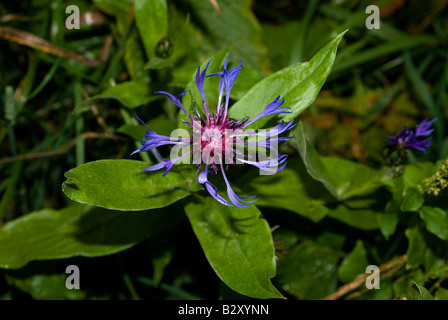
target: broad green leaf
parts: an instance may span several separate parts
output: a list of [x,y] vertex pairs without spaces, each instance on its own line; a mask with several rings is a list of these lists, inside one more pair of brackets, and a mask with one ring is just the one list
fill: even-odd
[[423,265],[426,278],[427,277],[438,277],[445,273],[446,264],[448,259],[448,246],[445,240],[443,241],[422,229],[417,226],[415,226],[406,230],[405,234],[409,241],[409,245],[406,254],[406,266],[408,269],[413,268],[417,268]]
[[422,181],[433,174],[437,167],[435,164],[428,162],[406,165],[402,176],[398,177],[389,177],[385,175],[382,180],[382,183],[388,187],[393,196],[394,206],[398,206],[397,208],[403,212],[415,212],[422,206],[424,201],[423,196],[420,190]]
[[365,273],[366,268],[369,264],[367,260],[367,253],[365,249],[361,240],[357,240],[355,246],[351,252],[344,258],[339,267],[338,272],[338,277],[342,282],[347,283],[352,281],[359,275]]
[[409,300],[434,300],[434,298],[433,297],[425,287],[421,286],[414,282],[413,285],[408,292],[406,296]]
[[383,212],[378,212],[377,215],[378,224],[381,231],[385,238],[388,240],[390,236],[394,234],[399,221],[399,211],[387,211]]
[[83,112],[88,110],[93,103],[99,100],[108,99],[114,99],[119,101],[123,105],[129,108],[135,108],[150,102],[160,99],[161,97],[152,93],[149,86],[148,82],[144,81],[136,80],[138,81],[131,80],[133,81],[122,82],[113,87],[107,89],[100,94],[86,99],[76,105],[74,112]]
[[112,211],[79,204],[75,204],[61,210],[46,209],[28,214],[5,224],[0,229],[0,268],[20,268],[30,261],[66,258],[80,255],[89,257],[102,256],[118,252],[133,246],[145,238],[166,232],[174,225],[183,220],[183,216],[175,211],[168,211],[163,209],[153,210],[149,212],[138,212],[128,213]]
[[407,254],[406,258],[407,262],[407,266],[411,268],[416,268],[425,262],[425,255],[429,252],[426,248],[423,237],[418,227],[414,227],[406,230],[405,234],[409,241],[409,245],[407,250]]
[[[170,137],[172,132],[176,129],[175,123],[171,122],[165,114],[160,114],[160,115],[146,119],[144,119],[149,121],[145,121],[148,127],[153,131],[160,135],[164,135]],[[137,141],[142,141],[146,133],[147,129],[146,127],[135,119],[135,123],[131,123],[125,124],[118,128],[117,132],[123,133],[129,136],[133,139]]]
[[142,81],[130,81],[126,82],[120,83],[113,87],[109,88],[102,92],[100,96],[105,97],[112,97],[118,100],[125,106],[130,108],[134,108],[147,103],[152,100],[157,99],[157,97],[153,95],[150,89],[148,82]]
[[[403,176],[395,177],[391,178],[387,176],[384,178],[383,176],[382,182],[389,190],[392,194],[392,199],[386,205],[386,211],[399,212],[404,212],[414,208],[420,204],[422,198],[420,193],[419,200],[415,202],[411,194],[416,191],[414,189],[407,193],[406,188],[415,188],[404,182]],[[404,195],[406,195],[406,202],[404,196]]]
[[369,208],[352,209],[342,203],[335,208],[329,210],[328,215],[330,217],[341,221],[353,227],[365,230],[373,230],[378,228],[378,222],[376,216],[377,212]]
[[[234,50],[232,52],[231,58],[236,61],[242,60],[243,65],[249,65],[263,71],[268,63],[267,49],[261,38],[262,34],[262,30],[252,10],[253,5],[250,0],[241,0],[237,1],[229,0],[222,0],[216,1],[219,6],[219,11],[212,6],[212,1],[194,0],[185,0],[185,10],[195,13],[191,15],[191,21],[200,31],[198,40],[201,45],[197,50],[203,50],[207,42],[211,48],[209,52],[213,52],[236,43]],[[190,47],[195,44],[189,44]]]
[[116,210],[143,210],[167,206],[189,195],[191,191],[199,190],[203,188],[196,182],[194,170],[191,165],[175,164],[168,174],[163,178],[163,169],[155,172],[141,171],[150,165],[140,161],[126,160],[101,160],[84,164],[66,172],[64,176],[68,179],[63,183],[62,190],[70,199],[78,202]]
[[381,280],[379,289],[374,289],[368,290],[363,294],[360,296],[355,298],[355,300],[367,300],[371,301],[376,300],[392,300],[394,297],[393,288],[393,284],[391,278],[385,278]]
[[145,69],[145,65],[146,57],[138,35],[137,30],[132,29],[131,33],[126,41],[124,48],[124,55],[123,57],[129,74],[132,80],[137,80],[149,82],[149,78],[148,73]]
[[101,10],[111,15],[117,15],[124,14],[128,13],[128,12],[130,8],[130,2],[127,0],[93,0],[93,3]]
[[188,218],[209,262],[221,280],[234,290],[250,297],[263,299],[276,298],[282,298],[282,296],[272,284],[270,278],[275,277],[276,267],[273,242],[268,223],[263,219],[259,218],[260,213],[256,207],[252,206],[246,208],[226,207],[210,197],[195,202],[190,202],[185,207]]
[[[337,47],[345,32],[343,32],[325,46],[308,62],[294,65],[287,67],[264,79],[251,88],[248,93],[232,106],[229,113],[229,116],[236,119],[241,119],[247,116],[254,117],[261,113],[268,104],[274,100],[278,95],[286,100],[282,106],[291,108],[291,113],[278,115],[278,120],[283,120],[287,122],[295,118],[315,100],[321,88],[329,74],[333,64],[336,54]],[[249,127],[255,129],[263,127],[268,121],[266,117],[257,121]]]
[[368,194],[380,187],[380,173],[372,168],[361,164],[340,158],[326,157],[321,157],[321,161],[326,168],[332,178],[335,189],[340,199],[346,199],[355,196],[359,196]]
[[260,175],[258,170],[254,168],[240,178],[240,185],[244,185],[244,189],[247,194],[253,194],[257,195],[257,206],[265,206],[286,209],[299,214],[309,219],[314,222],[318,222],[326,216],[328,210],[325,206],[325,201],[332,198],[321,185],[310,177],[306,172],[303,165],[297,158],[288,162],[287,166],[280,172],[273,175]]
[[152,59],[145,65],[145,69],[153,69],[157,70],[174,66],[173,62],[170,60],[159,58],[157,57]]
[[406,165],[403,173],[403,177],[404,181],[407,186],[411,186],[418,187],[422,182],[426,178],[431,177],[440,165],[429,162],[418,162],[414,164]]
[[365,195],[377,189],[381,186],[380,181],[380,173],[369,167],[343,159],[327,157],[321,157],[310,142],[307,139],[304,132],[303,125],[299,122],[294,132],[295,138],[291,140],[291,144],[297,149],[302,159],[309,174],[316,180],[320,181],[325,187],[336,199],[341,200],[349,198],[356,195]]
[[423,221],[425,221],[427,230],[443,240],[448,240],[448,217],[446,212],[442,209],[437,207],[424,206],[419,210],[419,214]]
[[336,198],[338,198],[338,194],[332,177],[323,163],[320,156],[317,152],[313,145],[309,142],[305,135],[303,125],[299,120],[297,127],[294,131],[295,138],[291,139],[291,143],[296,149],[299,153],[310,176],[316,180],[320,181],[331,194]]
[[448,289],[442,288],[438,288],[438,289],[435,294],[435,300],[448,300]]
[[158,42],[168,35],[168,9],[166,0],[135,0],[134,5],[135,19],[148,59],[153,59],[156,55],[156,50]]
[[[125,124],[118,128],[117,132],[125,134],[132,138],[133,140],[138,141],[142,141],[144,136],[145,136],[147,130],[145,126],[141,125],[139,125],[128,123],[130,124]],[[158,131],[153,131],[156,132]]]
[[339,255],[337,251],[331,248],[313,243],[308,241],[304,241],[295,247],[295,248],[279,258],[277,276],[274,281],[279,284],[283,290],[300,299],[320,299],[332,293],[335,288],[333,284],[336,283],[337,271],[337,264],[339,259]]
[[257,83],[263,79],[262,74],[257,69],[253,68],[243,65],[243,67],[238,75],[237,79],[231,91],[231,98],[236,101],[240,99]]
[[416,211],[423,205],[424,201],[423,196],[419,190],[417,188],[413,187],[409,187],[404,190],[402,196],[403,201],[402,202],[401,207],[401,211],[406,212],[411,212]]
[[66,265],[62,267],[53,261],[35,261],[20,269],[16,270],[4,270],[3,272],[5,275],[8,282],[18,288],[22,291],[30,294],[33,299],[40,300],[60,300],[64,299],[75,300],[85,299],[86,293],[82,288],[74,290],[68,289],[65,284],[68,275],[65,272]]
[[394,299],[401,298],[405,297],[405,301],[407,298],[406,296],[415,282],[420,283],[424,283],[425,281],[425,277],[423,273],[420,269],[417,269],[404,275],[395,280],[393,284],[393,288],[395,297]]

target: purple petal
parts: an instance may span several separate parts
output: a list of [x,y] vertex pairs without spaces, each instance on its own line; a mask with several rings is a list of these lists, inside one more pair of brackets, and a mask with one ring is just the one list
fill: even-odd
[[288,107],[284,108],[278,108],[284,103],[285,99],[284,98],[280,101],[279,102],[280,96],[278,96],[270,103],[269,103],[261,113],[255,117],[250,121],[246,123],[244,127],[246,127],[253,123],[261,118],[272,115],[283,113],[292,113],[288,110],[292,110]]
[[430,121],[428,120],[430,119],[426,118],[417,126],[415,133],[416,136],[426,136],[430,134],[435,130],[433,129],[431,129],[431,125],[438,119],[434,119]]
[[214,185],[209,182],[207,178],[207,174],[211,172],[206,169],[205,171],[200,174],[198,180],[199,184],[204,184],[207,190],[211,196],[221,203],[228,206],[231,206],[224,198],[217,193],[217,189]]
[[147,168],[142,169],[142,171],[154,171],[158,170],[162,168],[165,168],[165,173],[164,171],[163,178],[169,172],[173,165],[173,162],[168,160],[162,162]]
[[199,65],[196,76],[196,83],[197,87],[200,92],[204,103],[206,104],[206,99],[204,89],[204,82],[206,71],[209,65],[213,59],[211,59],[207,64],[203,71],[201,73]]
[[186,92],[190,91],[191,90],[187,90],[178,95],[177,97],[167,92],[163,91],[156,91],[156,93],[160,93],[168,96],[170,100],[178,106],[187,116],[191,118],[191,116],[185,109],[182,104],[179,97],[186,96]]
[[[229,183],[225,174],[223,165],[221,163],[221,169],[227,188],[227,193],[230,200],[235,206],[242,208],[246,207],[248,207],[241,204],[240,201],[242,202],[249,203],[256,201],[257,200],[249,201],[245,201],[241,199],[246,199],[235,194]],[[246,198],[250,198],[252,197],[248,197]]]

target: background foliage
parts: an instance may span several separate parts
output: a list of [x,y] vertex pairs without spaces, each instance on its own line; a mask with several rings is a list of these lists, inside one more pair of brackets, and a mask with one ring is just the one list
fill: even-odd
[[[0,96],[0,298],[5,299],[221,299],[270,298],[307,299],[448,299],[448,207],[446,188],[437,193],[429,193],[431,180],[448,173],[440,170],[448,152],[448,140],[444,134],[448,110],[447,1],[348,1],[120,0],[37,0],[0,3]],[[289,157],[287,168],[273,176],[260,176],[257,171],[238,166],[231,171],[233,184],[246,195],[257,194],[259,201],[247,209],[228,208],[217,203],[198,185],[194,166],[179,167],[162,179],[161,172],[142,176],[139,170],[156,160],[152,154],[140,153],[131,159],[128,155],[139,146],[146,129],[133,117],[137,113],[155,132],[167,135],[181,123],[174,105],[153,92],[163,90],[175,93],[194,87],[194,71],[214,56],[211,71],[218,71],[227,52],[232,65],[242,59],[243,67],[232,91],[233,116],[238,117],[261,112],[270,96],[282,94],[293,109],[297,124],[290,141],[281,148]],[[382,155],[389,136],[398,134],[405,126],[415,126],[425,117],[437,119],[428,153],[408,152],[402,175],[393,176]],[[73,263],[81,269],[81,290],[65,289],[65,268]],[[365,289],[366,266],[379,265],[382,285],[378,291]],[[367,30],[365,8],[372,3],[381,7],[381,29]],[[81,29],[65,29],[66,6],[76,4],[81,12]],[[217,80],[207,79],[205,89],[209,101],[217,101]],[[322,89],[311,90],[312,83],[324,83]],[[191,109],[188,96],[183,103]]]

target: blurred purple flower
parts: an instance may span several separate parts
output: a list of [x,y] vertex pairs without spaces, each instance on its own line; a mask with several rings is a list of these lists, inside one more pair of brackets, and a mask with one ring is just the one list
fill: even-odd
[[423,139],[418,139],[429,135],[435,130],[431,128],[432,125],[437,119],[430,120],[426,118],[414,129],[412,129],[407,127],[401,132],[396,136],[389,136],[391,144],[395,145],[400,148],[407,148],[405,149],[413,148],[420,151],[426,153],[426,148],[432,144],[430,142],[431,138]]
[[[143,170],[150,171],[164,169],[163,177],[168,173],[175,162],[186,156],[193,155],[193,163],[198,164],[199,168],[205,163],[205,170],[199,174],[198,180],[215,199],[221,203],[228,206],[247,207],[241,203],[250,203],[256,201],[255,196],[249,197],[243,197],[236,195],[229,183],[225,172],[229,164],[242,163],[250,164],[270,174],[281,171],[286,165],[287,155],[278,155],[277,144],[288,140],[293,137],[287,137],[277,138],[280,134],[294,127],[293,119],[285,125],[284,121],[268,131],[243,130],[256,121],[264,117],[282,113],[290,113],[290,108],[280,108],[284,101],[277,97],[265,107],[264,111],[252,119],[248,117],[238,120],[233,119],[227,116],[229,106],[230,92],[242,67],[241,62],[231,70],[227,70],[227,58],[226,56],[222,72],[206,75],[206,71],[211,61],[210,59],[202,73],[199,66],[196,76],[196,84],[202,98],[202,106],[206,116],[201,116],[193,102],[196,114],[190,115],[181,103],[180,98],[186,95],[187,90],[176,96],[163,91],[155,92],[164,94],[186,114],[191,121],[183,121],[192,128],[193,138],[176,138],[158,135],[149,128],[142,142],[143,146],[132,153],[148,151],[153,149],[161,162]],[[212,113],[208,107],[204,90],[204,79],[212,76],[220,76],[218,101],[216,113]],[[191,151],[169,160],[161,158],[156,148],[163,145],[176,145],[180,147],[190,147]],[[217,188],[207,178],[208,173],[212,173],[209,168],[213,169],[214,173],[218,174],[218,166],[220,167],[227,190],[227,194],[230,202],[217,193]],[[256,155],[252,153],[245,154],[244,149],[252,146],[268,149],[271,159],[257,159]],[[245,138],[256,137],[246,142]],[[138,120],[146,126],[145,122]],[[195,153],[197,157],[195,163]]]

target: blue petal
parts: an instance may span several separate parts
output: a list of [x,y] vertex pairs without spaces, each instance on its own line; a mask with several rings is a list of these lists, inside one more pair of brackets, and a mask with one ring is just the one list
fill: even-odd
[[207,170],[206,170],[200,174],[198,180],[199,184],[204,184],[207,190],[211,196],[221,203],[228,206],[231,206],[224,198],[217,193],[217,189],[214,185],[209,182],[207,178],[207,174],[211,172]]
[[[235,206],[242,208],[247,207],[247,206],[242,205],[240,202],[250,203],[255,201],[257,200],[249,201],[243,201],[244,198],[237,195],[235,193],[231,187],[228,181],[224,171],[223,165],[221,163],[221,169],[227,188],[227,193],[230,200]],[[250,198],[252,197],[247,197]]]
[[179,94],[177,97],[167,92],[163,91],[157,91],[154,93],[160,93],[168,96],[170,100],[178,106],[187,116],[191,117],[189,113],[186,111],[181,102],[180,99],[181,96],[186,96],[186,92],[190,91],[190,89]]
[[253,123],[261,118],[272,115],[283,113],[291,113],[289,107],[283,108],[278,108],[284,103],[285,99],[284,98],[280,101],[279,102],[280,96],[278,96],[270,103],[269,103],[261,113],[255,117],[250,121],[246,123],[244,127],[246,127]]

